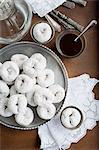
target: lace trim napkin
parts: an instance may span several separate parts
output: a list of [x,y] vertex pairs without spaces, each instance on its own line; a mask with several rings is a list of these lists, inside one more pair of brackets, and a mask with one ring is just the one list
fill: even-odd
[[43,17],[50,12],[58,7],[63,4],[66,0],[26,0],[27,2],[27,3],[31,4],[33,11],[34,12],[35,12],[41,17]]
[[[73,78],[69,79],[69,85],[67,94],[66,99],[64,105],[62,109],[57,116],[56,116],[50,121],[46,124],[39,127],[38,129],[38,133],[41,140],[41,148],[45,150],[57,150],[62,148],[63,150],[68,149],[71,145],[72,143],[76,143],[86,135],[87,131],[88,130],[86,129],[91,130],[96,126],[96,121],[99,121],[99,101],[94,98],[95,96],[93,92],[92,91],[94,87],[99,81],[99,80],[98,80],[94,78],[89,78],[91,77],[87,74],[83,74],[83,75]],[[71,105],[79,108],[82,112],[84,117],[82,125],[78,128],[74,130],[70,130],[63,127],[60,122],[60,114],[63,109],[68,106],[72,106]]]

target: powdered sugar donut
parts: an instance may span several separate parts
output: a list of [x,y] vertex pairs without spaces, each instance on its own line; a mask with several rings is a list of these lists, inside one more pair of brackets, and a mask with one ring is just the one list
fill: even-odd
[[2,97],[0,97],[0,115],[4,117],[9,117],[13,115],[13,113],[9,110],[8,105],[8,98]]
[[15,114],[15,119],[18,124],[22,126],[27,126],[31,124],[33,122],[34,118],[34,114],[32,110],[28,107],[27,106],[25,113],[20,113],[16,115]]
[[34,97],[34,103],[40,106],[44,105],[48,103],[52,103],[54,100],[54,96],[50,91],[49,89],[45,88],[39,88],[41,89],[37,89],[35,92]]
[[23,72],[29,76],[29,77],[33,78],[37,77],[37,72],[35,68],[35,66],[36,60],[30,59],[28,59],[23,65]]
[[34,26],[33,31],[33,35],[36,40],[41,43],[45,43],[46,42],[51,38],[52,34],[52,30],[49,24],[44,22],[40,22],[42,23],[38,23]]
[[43,106],[38,106],[37,108],[37,112],[38,116],[42,119],[48,120],[52,118],[52,116],[53,118],[56,112],[56,107],[52,104],[49,105]]
[[61,102],[64,98],[65,94],[65,90],[59,85],[57,84],[53,84],[55,85],[50,86],[49,89],[54,95],[55,97],[53,103],[57,103]]
[[38,72],[37,81],[38,84],[43,87],[48,87],[53,84],[54,84],[54,72],[53,71],[49,69],[46,69],[41,72]]
[[0,80],[0,97],[7,97],[9,94],[9,87],[7,85],[4,81]]
[[26,93],[32,90],[34,85],[36,84],[36,79],[35,78],[33,79],[28,76],[24,74],[22,74],[18,76],[15,82],[15,87],[19,94],[20,93]]
[[31,58],[27,60],[23,65],[23,70],[25,74],[26,74],[32,78],[37,77],[37,71],[39,70],[43,70],[46,66],[46,58],[42,55],[38,53],[35,54],[30,57]]
[[8,103],[8,107],[11,112],[13,112],[13,114],[24,113],[25,113],[27,105],[27,100],[25,96],[21,94],[15,94],[17,95],[12,95],[9,99]]
[[16,54],[11,57],[11,61],[15,62],[19,67],[21,70],[23,68],[23,64],[28,58],[26,55],[22,54]]
[[64,109],[61,115],[61,121],[63,125],[67,128],[71,128],[72,129],[78,126],[82,120],[82,115],[79,110],[73,107],[68,107]]
[[33,89],[31,91],[27,93],[26,92],[26,97],[29,105],[33,106],[34,107],[38,105],[36,103],[35,105],[34,98],[35,91],[40,89],[41,87],[38,85],[34,85]]
[[30,58],[34,60],[36,60],[35,67],[36,70],[44,70],[46,66],[46,62],[47,64],[46,59],[42,54],[38,53],[34,53],[36,54],[33,54]]
[[16,63],[9,61],[7,61],[3,63],[0,69],[1,73],[0,73],[3,80],[8,82],[12,82],[16,79],[19,74],[19,68]]
[[17,89],[16,91],[14,84],[12,87],[11,85],[10,92],[10,96],[18,94]]

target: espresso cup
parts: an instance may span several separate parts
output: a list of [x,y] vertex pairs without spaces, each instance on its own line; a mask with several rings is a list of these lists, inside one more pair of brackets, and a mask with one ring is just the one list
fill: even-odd
[[71,30],[71,29],[68,30],[64,31],[60,33],[56,39],[56,47],[59,53],[63,56],[69,58],[73,58],[78,56],[83,52],[86,47],[86,40],[83,34],[76,42],[74,41],[76,37],[80,34],[80,32],[74,29]]

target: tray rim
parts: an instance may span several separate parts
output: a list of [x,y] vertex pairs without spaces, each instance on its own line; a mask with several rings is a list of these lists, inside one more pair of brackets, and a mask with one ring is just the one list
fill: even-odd
[[[38,43],[27,41],[23,41],[19,42],[16,42],[6,46],[0,49],[0,53],[2,56],[3,51],[6,52],[7,51],[7,47],[9,50],[9,48],[14,46],[17,45],[22,44],[26,44],[35,45],[41,47],[45,49],[45,51],[47,51],[51,54],[54,59],[55,57],[55,59],[59,64],[62,69],[63,73],[64,75],[65,73],[64,79],[66,84],[65,91],[65,96],[63,100],[60,108],[56,113],[54,117],[58,115],[61,110],[63,106],[67,95],[68,87],[68,79],[69,79],[67,70],[61,59],[60,60],[59,55],[58,57],[56,53],[55,55],[55,51],[54,53],[51,49],[44,45]],[[18,127],[11,125],[8,124],[3,122],[3,121],[0,120],[0,124],[1,124],[9,128],[20,130],[26,131],[36,129],[40,126],[41,126],[49,122],[51,119],[49,120],[45,120],[42,124],[37,126],[38,127]],[[6,48],[6,51],[5,50]]]

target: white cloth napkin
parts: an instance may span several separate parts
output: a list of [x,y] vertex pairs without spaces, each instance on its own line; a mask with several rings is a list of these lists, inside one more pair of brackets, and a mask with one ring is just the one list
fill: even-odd
[[29,3],[32,7],[34,13],[35,12],[41,17],[43,17],[50,12],[58,7],[63,4],[66,0],[26,0],[28,4]]
[[[67,95],[63,107],[56,117],[55,115],[55,117],[52,120],[47,123],[43,125],[38,128],[38,133],[41,140],[41,149],[48,150],[57,150],[62,148],[63,150],[68,149],[71,145],[72,143],[76,143],[82,138],[86,135],[87,129],[92,130],[96,125],[96,121],[99,121],[99,101],[97,100],[95,100],[95,96],[93,92],[92,91],[94,87],[99,81],[99,80],[98,80],[94,78],[89,78],[91,77],[87,74],[83,74],[83,75],[73,78],[69,79],[69,85]],[[61,125],[60,118],[60,114],[63,109],[68,106],[72,106],[70,105],[78,107],[82,112],[83,114],[83,122],[80,127],[74,130],[67,129]]]

